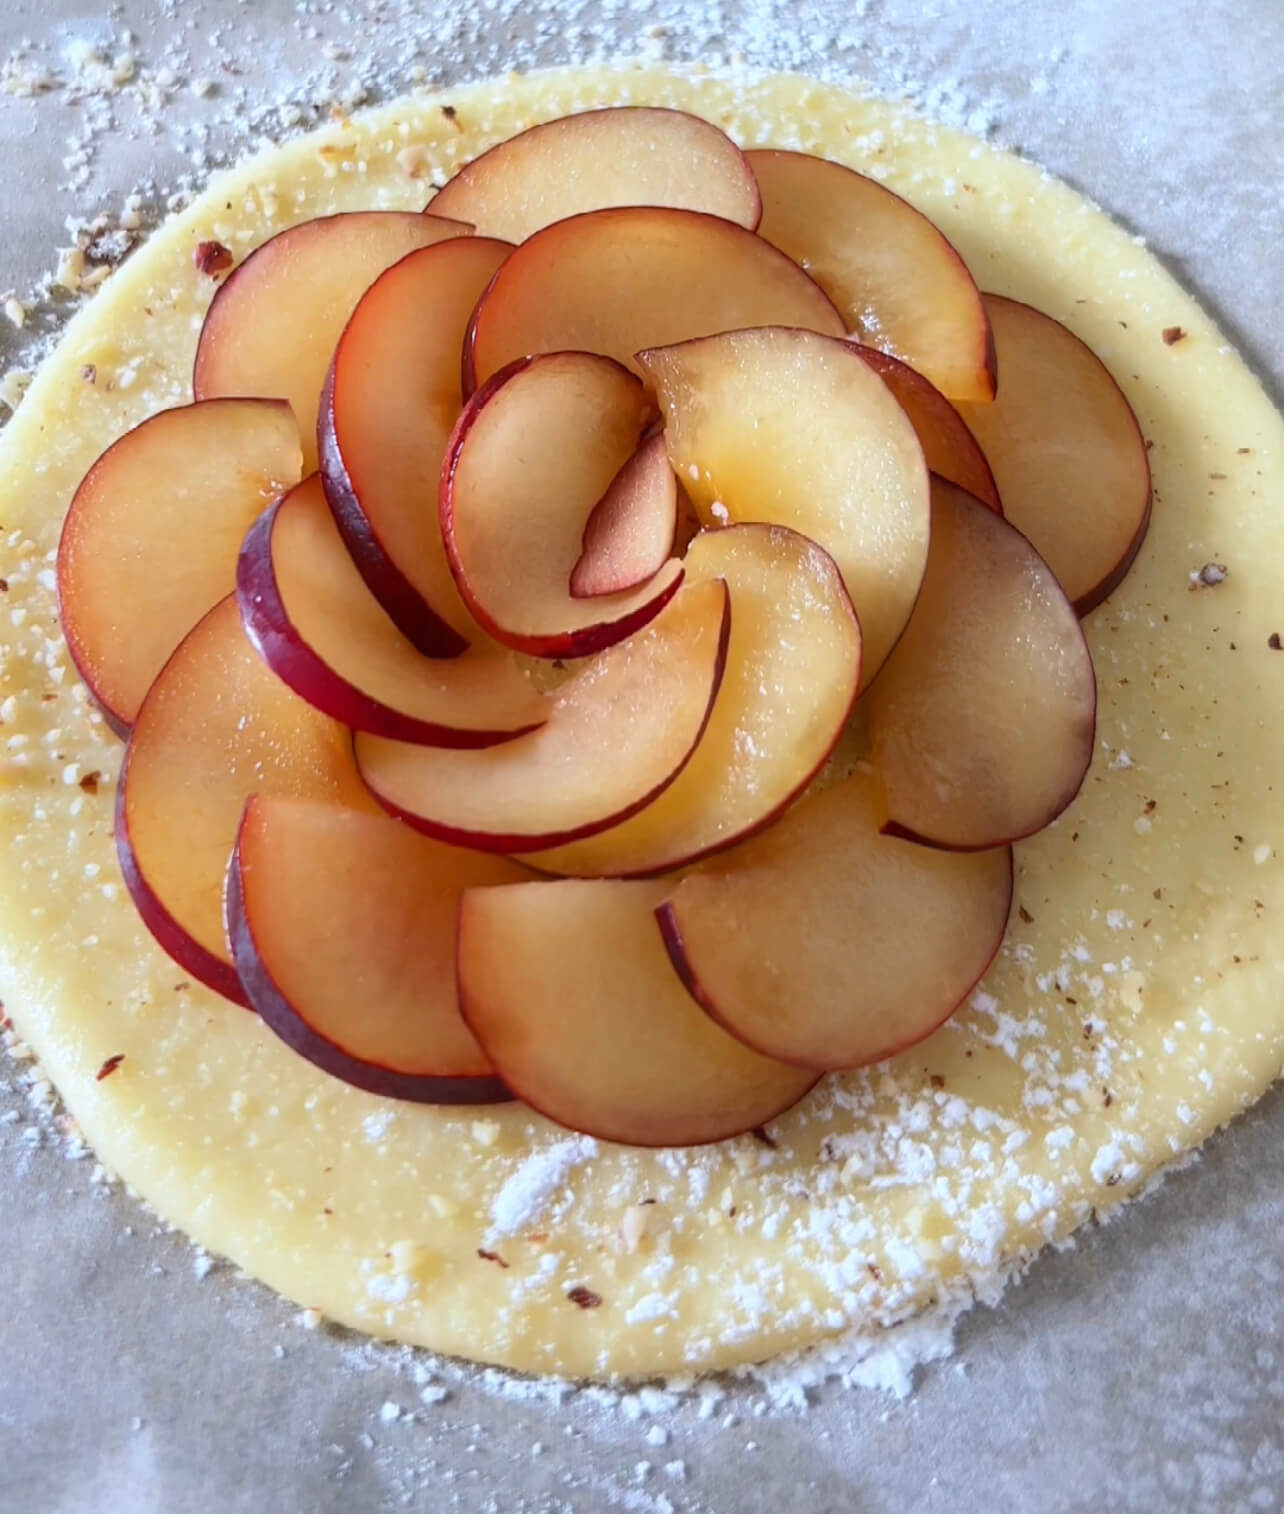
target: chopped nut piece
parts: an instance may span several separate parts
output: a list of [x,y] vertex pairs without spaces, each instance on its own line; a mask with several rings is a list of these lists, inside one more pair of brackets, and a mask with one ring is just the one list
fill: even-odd
[[397,155],[397,163],[409,177],[416,180],[424,177],[428,170],[428,156],[426,148],[421,144],[411,144],[401,150]]
[[578,1285],[568,1290],[566,1297],[580,1308],[586,1310],[594,1309],[600,1306],[602,1302],[601,1296],[592,1290],[582,1285]]
[[1276,632],[1272,632],[1268,639],[1268,645],[1271,650],[1284,650],[1284,643],[1281,639],[1280,633]]
[[111,1075],[118,1069],[125,1059],[123,1053],[108,1057],[101,1065],[96,1075],[96,1081],[102,1081]]
[[72,292],[78,291],[86,264],[85,255],[80,247],[59,249],[58,264],[54,279],[55,284]]
[[635,1204],[627,1206],[622,1217],[619,1229],[619,1235],[621,1246],[626,1253],[633,1254],[637,1252],[648,1232],[649,1222],[648,1208]]
[[1165,344],[1171,346],[1183,340],[1187,334],[1181,326],[1170,326],[1163,329],[1162,338]]
[[198,272],[213,278],[217,278],[231,269],[235,260],[231,251],[220,242],[212,240],[200,242],[194,250],[193,260]]
[[1225,581],[1228,576],[1228,570],[1226,565],[1214,562],[1210,562],[1205,564],[1198,570],[1190,574],[1190,589],[1194,591],[1205,588],[1215,587]]
[[477,1256],[481,1259],[498,1264],[503,1269],[507,1270],[510,1265],[502,1256],[495,1252],[482,1248],[477,1248]]
[[93,770],[79,777],[79,786],[87,794],[94,795],[98,794],[101,775],[100,770]]

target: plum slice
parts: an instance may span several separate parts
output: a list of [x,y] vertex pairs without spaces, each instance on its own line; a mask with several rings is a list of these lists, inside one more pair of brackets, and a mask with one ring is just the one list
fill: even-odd
[[583,212],[612,207],[644,205],[683,208],[720,216],[753,230],[762,211],[758,186],[743,154],[720,128],[698,117],[672,109],[647,107],[611,107],[586,111],[539,124],[498,144],[460,170],[426,207],[432,214],[472,223],[480,233],[519,242],[549,224]]
[[930,512],[928,478],[921,445],[902,407],[851,344],[808,331],[773,327],[727,333],[641,353],[638,359],[657,392],[665,422],[664,436],[673,466],[706,526],[731,521],[765,521],[791,527],[819,543],[836,561],[861,623],[864,683],[872,680],[909,619],[927,563]]
[[951,399],[985,402],[995,394],[996,362],[985,311],[977,287],[962,258],[930,219],[883,185],[840,164],[803,153],[757,149],[746,154],[764,197],[759,234],[797,260],[829,295],[844,316],[850,334],[907,362]]
[[938,479],[933,482],[932,546],[923,590],[908,629],[867,696],[875,765],[885,791],[888,831],[956,849],[978,849],[1029,836],[1051,822],[1075,798],[1091,760],[1095,733],[1096,687],[1091,656],[1073,608],[1048,565],[1014,526],[957,487]]
[[[569,587],[589,519],[634,451],[653,410],[638,379],[611,359],[588,353],[565,352],[520,359],[493,377],[468,402],[448,446],[440,484],[440,520],[447,558],[462,596],[478,622],[495,640],[529,655],[552,658],[585,656],[619,641],[651,620],[677,592],[683,573],[680,561],[671,559],[639,587],[608,597],[576,598]],[[660,509],[666,509],[670,485],[654,471],[641,481],[661,492]]]
[[929,470],[966,490],[1000,514],[1004,513],[997,485],[983,451],[958,410],[931,382],[905,363],[873,347],[852,344],[860,357],[886,384],[912,424],[917,435]]
[[238,597],[247,634],[272,670],[312,706],[353,728],[399,740],[441,746],[471,748],[489,746],[536,728],[546,718],[548,704],[505,651],[476,650],[452,659],[426,659],[404,638],[370,593],[348,555],[325,500],[318,477],[314,474],[264,513],[245,537],[237,573]]
[[378,274],[416,248],[472,233],[468,226],[434,217],[391,211],[359,211],[308,220],[273,236],[240,264],[214,294],[200,334],[192,376],[196,400],[222,396],[260,396],[290,401],[303,443],[305,472],[316,467],[316,426],[319,398],[336,342],[360,296]]
[[674,549],[678,525],[678,489],[662,434],[656,434],[643,441],[621,468],[589,515],[581,539],[581,551],[570,577],[570,592],[575,599],[617,594],[636,587],[655,576]]
[[296,795],[369,811],[375,808],[357,774],[347,730],[306,703],[264,665],[244,633],[235,594],[227,596],[202,619],[174,652],[145,698],[129,740],[117,796],[116,843],[124,879],[142,919],[164,950],[188,972],[232,1001],[247,1003],[231,958],[224,925],[224,881],[245,802],[254,793]]
[[719,577],[727,582],[733,607],[726,674],[706,732],[687,767],[664,793],[634,817],[588,838],[525,858],[544,871],[588,876],[629,876],[660,872],[732,844],[770,823],[809,783],[828,758],[850,714],[860,679],[862,633],[834,561],[814,543],[787,528],[749,524],[698,534],[687,551],[685,591]]
[[993,405],[963,405],[961,411],[992,467],[1007,516],[1041,553],[1081,616],[1095,608],[1122,582],[1141,547],[1150,519],[1152,491],[1147,448],[1133,409],[1109,371],[1090,348],[1058,321],[1021,302],[988,293],[984,298],[1004,374],[999,396]]
[[480,752],[448,751],[358,735],[355,746],[362,777],[385,808],[439,840],[514,854],[586,836],[642,809],[675,780],[700,742],[721,684],[732,615],[726,584],[714,579],[682,591],[651,624],[589,662],[555,693],[546,723],[534,732]]
[[466,888],[514,884],[529,875],[508,860],[437,844],[391,819],[303,799],[255,795],[246,804],[228,882],[228,919],[235,963],[251,1005],[275,1033],[310,1062],[353,1085],[381,1095],[423,1102],[462,1104],[487,1103],[510,1097],[460,1015],[454,978],[458,900]]
[[445,558],[437,507],[438,484],[447,443],[461,409],[460,356],[463,338],[475,303],[511,249],[507,243],[479,236],[441,241],[411,253],[382,273],[362,296],[337,343],[322,397],[318,427],[319,464],[327,497],[350,554],[373,593],[405,636],[426,656],[453,656],[484,637],[461,601]]
[[298,480],[302,464],[298,434],[289,406],[277,400],[229,399],[184,406],[157,413],[115,442],[91,467],[78,488],[65,521],[58,550],[57,581],[62,626],[73,661],[113,728],[123,736],[135,719],[146,692],[174,649],[201,616],[234,588],[238,547],[245,532],[271,499]]
[[792,325],[843,336],[846,324],[830,300],[796,263],[751,231],[718,217],[680,209],[634,206],[589,212],[555,223],[534,234],[506,261],[477,307],[464,348],[464,386],[470,390],[515,359],[529,354],[574,349],[601,353],[635,369],[636,352],[717,332],[768,324]]
[[904,1050],[937,1029],[965,999],[993,959],[1006,929],[1013,881],[1011,849],[953,854],[880,833],[881,802],[874,779],[856,774],[805,800],[776,826],[712,868],[684,878],[657,912],[671,959],[696,1000],[725,1028],[763,1055],[818,1070],[860,1067]]
[[664,884],[570,880],[468,890],[461,901],[458,953],[460,1003],[465,1018],[507,1085],[534,1108],[565,1126],[599,1138],[642,1146],[683,1146],[717,1141],[758,1127],[796,1103],[816,1081],[817,1074],[761,1057],[714,1023],[688,995],[669,962],[652,910],[665,893]]

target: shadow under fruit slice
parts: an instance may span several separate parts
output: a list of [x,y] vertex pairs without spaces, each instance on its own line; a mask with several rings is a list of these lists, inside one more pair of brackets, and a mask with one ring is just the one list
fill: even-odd
[[860,1067],[903,1051],[936,1030],[972,991],[1002,942],[1011,901],[1013,878],[1011,849],[953,854],[880,833],[881,804],[874,779],[856,774],[803,801],[775,826],[713,868],[684,878],[656,911],[671,959],[694,997],[720,1025],[763,1054],[816,1070]]
[[855,345],[796,328],[768,327],[716,335],[638,354],[640,364],[655,388],[665,422],[664,436],[673,467],[705,524],[754,521],[786,526],[813,540],[835,560],[861,622],[863,684],[872,681],[910,617],[927,562],[930,512],[928,477],[921,446],[909,419],[886,385],[861,359]]
[[484,751],[463,752],[408,745],[362,734],[354,742],[361,776],[384,808],[437,839],[490,851],[519,853],[588,835],[642,809],[674,781],[697,749],[721,686],[733,616],[726,584],[716,579],[682,590],[651,624],[587,663],[554,694],[546,723],[536,730]]
[[301,456],[298,432],[289,406],[277,400],[231,399],[193,404],[159,412],[118,440],[92,465],[75,494],[62,531],[56,564],[61,623],[72,659],[114,730],[126,735],[151,684],[175,648],[200,617],[233,589],[240,539],[267,504],[300,478]]
[[714,124],[679,110],[649,107],[612,107],[586,111],[536,125],[500,143],[462,168],[428,204],[429,213],[475,224],[480,233],[519,243],[546,225],[580,213],[615,206],[671,206],[717,215],[753,229],[762,211],[758,186],[741,150]]
[[232,962],[224,925],[224,881],[245,802],[255,793],[295,795],[371,811],[375,807],[356,774],[348,731],[304,702],[265,666],[244,633],[235,595],[229,595],[204,617],[174,652],[144,700],[129,740],[117,797],[116,842],[123,877],[142,919],[163,949],[190,974],[236,1003],[247,1002]]
[[962,405],[961,412],[987,457],[1000,491],[1006,517],[1026,535],[1051,568],[1081,616],[1095,608],[1122,582],[1142,545],[1150,519],[1152,495],[1148,453],[1136,416],[1114,377],[1091,349],[1059,322],[1028,305],[988,293],[984,297],[1002,367],[1001,391],[993,405]]
[[923,589],[909,626],[868,696],[874,763],[886,796],[888,832],[963,851],[989,847],[1031,835],[1052,821],[1076,796],[1091,760],[1095,735],[1096,683],[1089,650],[1073,608],[1049,567],[1016,528],[956,486],[933,480],[932,544]]
[[316,424],[320,394],[337,340],[360,297],[378,274],[413,250],[448,238],[471,235],[471,227],[433,217],[393,211],[360,211],[312,219],[274,235],[241,263],[218,289],[207,312],[199,338],[193,374],[193,391],[198,400],[221,396],[257,396],[287,399],[294,410],[304,450],[304,472],[316,467]]
[[764,199],[759,234],[800,263],[840,309],[850,334],[907,362],[951,399],[985,402],[995,396],[995,359],[985,312],[977,287],[960,255],[930,219],[885,186],[838,163],[798,152],[756,149],[746,154]]
[[686,993],[667,956],[652,909],[666,893],[664,883],[567,880],[467,891],[461,903],[458,954],[460,1001],[463,1015],[509,1088],[534,1108],[562,1125],[602,1139],[642,1146],[686,1146],[716,1141],[759,1127],[797,1102],[814,1084],[818,1075],[759,1056],[714,1023]]
[[[448,445],[440,482],[440,524],[447,557],[459,591],[479,624],[496,640],[527,655],[551,658],[587,656],[619,641],[650,621],[676,593],[684,574],[680,560],[670,559],[642,586],[607,598],[579,599],[571,593],[571,578],[581,553],[586,524],[635,449],[653,409],[638,379],[613,360],[587,352],[561,352],[519,359],[489,380],[467,403]],[[664,476],[652,473],[651,487],[668,492]]]
[[228,883],[228,925],[236,967],[253,1009],[289,1046],[328,1073],[377,1094],[423,1102],[462,1104],[493,1102],[511,1097],[459,1014],[455,969],[458,900],[465,888],[521,882],[530,875],[508,860],[440,845],[385,817],[306,800],[258,795],[246,803]]
[[589,212],[548,226],[524,242],[502,267],[476,309],[464,350],[464,382],[469,391],[516,358],[534,353],[575,350],[601,353],[637,371],[634,355],[644,348],[666,345],[713,333],[761,325],[791,325],[844,336],[844,321],[827,296],[796,263],[751,231],[721,218],[687,210],[636,206]]
[[524,858],[544,871],[589,876],[627,876],[666,871],[738,841],[769,823],[801,792],[827,760],[850,714],[860,679],[862,634],[835,562],[815,543],[787,528],[750,524],[699,533],[688,549],[685,593],[711,580],[725,580],[731,595],[732,613],[726,672],[708,727],[691,760],[668,789],[638,814],[596,835]]
[[452,659],[426,659],[402,635],[370,593],[347,552],[325,500],[318,477],[314,474],[266,511],[245,537],[237,572],[238,599],[247,635],[272,670],[310,705],[350,727],[399,740],[446,747],[477,748],[496,744],[539,726],[548,715],[549,701],[532,687],[509,654],[500,649],[472,650]]
[[362,296],[337,342],[322,397],[318,425],[319,464],[327,498],[350,554],[369,587],[405,636],[426,656],[452,656],[483,637],[459,597],[445,557],[437,508],[438,485],[447,443],[461,409],[460,355],[464,335],[477,300],[511,249],[508,243],[480,237],[458,237],[412,252],[381,274]]

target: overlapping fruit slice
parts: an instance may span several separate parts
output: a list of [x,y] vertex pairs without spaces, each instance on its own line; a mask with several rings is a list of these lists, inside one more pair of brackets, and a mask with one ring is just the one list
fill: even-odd
[[1093,753],[1097,688],[1091,658],[1073,608],[1047,564],[1017,529],[955,486],[934,479],[931,551],[922,593],[904,636],[868,696],[875,763],[886,794],[889,830],[955,849],[983,848],[1027,836],[1051,822],[1077,794]]
[[[822,1071],[865,1065],[915,1044],[954,1011],[1001,942],[1012,892],[1011,843],[1052,821],[1074,797],[1093,753],[1096,682],[1078,618],[1120,580],[1141,544],[1150,484],[1138,426],[1114,381],[1066,328],[1015,301],[980,295],[947,240],[910,205],[839,165],[777,151],[746,155],[693,116],[658,110],[597,111],[538,127],[468,164],[422,215],[358,211],[293,227],[265,244],[218,291],[200,336],[197,396],[233,396],[162,414],[111,448],[85,478],[68,519],[57,572],[66,636],[91,688],[118,725],[133,723],[118,797],[117,850],[130,892],[156,939],[194,977],[254,1008],[290,1047],[345,1080],[386,1096],[459,1104],[509,1096],[601,1138],[649,1145],[714,1141],[761,1124],[794,1104]],[[868,731],[871,762],[825,766],[843,735],[842,764]],[[516,656],[589,658],[568,674]],[[321,472],[298,483],[316,422]]]
[[764,199],[759,234],[797,260],[830,296],[845,318],[849,331],[865,343],[895,355],[923,374],[950,399],[986,402],[995,396],[996,364],[986,316],[975,282],[955,249],[928,218],[884,186],[837,163],[794,151],[756,150],[746,154]]
[[448,842],[515,854],[591,835],[641,810],[676,779],[701,740],[723,678],[732,616],[727,584],[712,578],[683,590],[649,626],[585,665],[553,698],[547,722],[535,731],[483,752],[447,751],[358,735],[355,750],[363,779],[385,807],[425,832]]
[[732,332],[640,354],[640,361],[660,399],[670,460],[706,524],[733,521],[766,521],[793,527],[824,547],[838,565],[862,626],[864,682],[872,680],[910,617],[926,565],[929,530],[928,474],[913,426],[887,387],[862,359],[854,345],[809,332],[776,327]]
[[995,479],[983,451],[955,406],[921,374],[900,360],[873,347],[853,344],[860,358],[883,380],[915,429],[929,470],[971,493],[1002,515],[1003,508]]
[[237,553],[246,529],[275,495],[298,480],[301,462],[298,432],[288,406],[278,401],[237,399],[191,405],[159,412],[122,437],[94,463],[77,490],[63,528],[56,565],[61,622],[73,661],[115,730],[123,735],[135,718],[149,686],[187,631],[234,587]]
[[679,491],[661,432],[649,437],[623,465],[593,509],[582,534],[580,555],[571,574],[569,588],[573,597],[584,598],[616,594],[637,587],[657,573],[674,550],[679,522]]
[[228,884],[228,922],[235,963],[251,1005],[287,1044],[324,1070],[372,1092],[411,1100],[465,1104],[510,1098],[459,1012],[455,972],[456,911],[464,889],[516,883],[529,875],[505,859],[440,845],[385,817],[306,800],[258,795],[246,804]]
[[390,211],[361,211],[308,220],[271,238],[239,265],[214,294],[200,335],[193,374],[194,397],[261,396],[289,400],[300,429],[307,472],[316,466],[316,422],[320,394],[338,337],[361,295],[378,274],[414,249],[472,233],[469,226],[435,217]]
[[335,348],[321,401],[318,429],[319,463],[327,497],[348,549],[372,592],[408,639],[428,656],[453,656],[482,637],[460,599],[446,561],[438,522],[437,491],[446,445],[461,408],[460,353],[464,334],[477,300],[511,249],[507,243],[478,236],[441,241],[408,255],[379,276],[357,304]]
[[161,946],[187,971],[228,998],[245,1003],[226,939],[223,905],[224,881],[246,799],[257,793],[296,795],[372,811],[375,805],[357,777],[348,730],[302,701],[264,665],[245,636],[235,595],[230,595],[211,610],[182,642],[147,693],[130,737],[118,792],[116,838],[121,870],[141,917]]
[[1124,578],[1144,540],[1151,509],[1151,481],[1146,446],[1133,411],[1112,375],[1096,355],[1058,321],[1020,302],[987,293],[984,298],[1003,372],[1001,393],[994,405],[963,405],[962,412],[992,466],[1007,516],[1041,552],[1081,616],[1100,604]]
[[743,154],[722,131],[707,121],[677,110],[647,107],[617,107],[588,111],[542,123],[498,144],[460,170],[427,206],[432,214],[473,223],[480,233],[519,242],[545,226],[583,212],[618,206],[665,206],[706,212],[754,229],[762,212],[758,186]]
[[672,961],[692,995],[721,1025],[764,1055],[818,1070],[861,1066],[895,1054],[927,1036],[950,1016],[980,978],[1003,940],[1012,894],[1011,849],[952,854],[880,834],[881,800],[872,777],[855,775],[802,802],[776,826],[710,868],[684,878],[657,912]]
[[707,1017],[681,985],[668,960],[652,911],[666,891],[663,883],[596,881],[545,882],[466,892],[461,903],[458,954],[460,1002],[466,1020],[507,1085],[534,1108],[564,1125],[606,1139],[646,1146],[688,1145],[714,1141],[758,1127],[795,1103],[815,1081],[817,1074],[770,1060],[750,1050]]
[[548,703],[503,650],[471,650],[453,659],[428,659],[404,638],[370,593],[347,552],[325,500],[318,477],[314,474],[264,513],[245,537],[237,572],[238,599],[249,638],[272,670],[311,706],[350,727],[402,741],[461,748],[487,747],[538,727],[548,715]]
[[[447,558],[459,590],[478,622],[497,640],[529,655],[555,658],[585,656],[624,638],[651,620],[670,600],[682,581],[682,563],[672,558],[638,588],[607,597],[577,598],[570,587],[589,519],[635,450],[653,410],[639,381],[613,360],[581,351],[518,359],[475,393],[464,410],[447,449],[440,485],[440,520]],[[635,481],[660,492],[659,508],[671,510],[672,485],[655,470]],[[634,491],[626,503],[648,514],[648,502]]]
[[665,871],[742,839],[770,822],[804,789],[829,756],[850,713],[860,679],[862,633],[833,559],[814,543],[787,528],[749,524],[699,534],[688,549],[685,593],[721,578],[729,588],[732,611],[725,675],[709,724],[691,760],[669,788],[638,813],[600,834],[527,857],[542,870],[584,876],[627,876]]
[[639,350],[744,327],[780,324],[844,335],[845,321],[822,290],[794,262],[753,232],[719,217],[678,209],[631,206],[571,216],[534,234],[506,261],[478,306],[464,348],[465,387],[475,387],[515,359],[529,354],[572,349],[601,353],[631,367]]

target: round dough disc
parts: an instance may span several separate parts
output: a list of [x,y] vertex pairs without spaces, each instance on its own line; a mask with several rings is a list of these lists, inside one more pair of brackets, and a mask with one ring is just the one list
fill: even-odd
[[[3,718],[8,757],[0,800],[0,994],[97,1152],[167,1219],[293,1299],[359,1330],[536,1372],[650,1374],[719,1368],[898,1321],[938,1301],[960,1299],[1128,1195],[1264,1092],[1284,1055],[1284,808],[1279,790],[1284,661],[1267,643],[1284,622],[1278,502],[1284,495],[1284,424],[1211,322],[1144,248],[1078,196],[1025,162],[889,105],[783,76],[745,85],[637,70],[556,72],[452,93],[391,106],[257,156],[224,178],[131,258],[75,320],[5,433],[0,451],[0,520],[4,527]],[[697,110],[745,141],[820,152],[883,178],[937,220],[985,287],[1037,304],[1091,344],[1122,382],[1151,444],[1157,499],[1150,534],[1129,580],[1087,622],[1101,691],[1098,753],[1081,797],[1053,828],[1017,849],[1017,904],[1004,952],[967,1009],[915,1051],[863,1074],[829,1079],[768,1134],[695,1151],[643,1152],[569,1138],[519,1105],[474,1112],[393,1104],[323,1076],[245,1012],[190,984],[149,940],[117,879],[110,827],[121,749],[91,713],[60,639],[49,565],[78,478],[110,440],[157,408],[187,400],[196,334],[214,285],[192,263],[196,243],[215,238],[238,256],[293,221],[348,208],[418,209],[454,166],[538,119],[624,99]],[[1224,581],[1192,591],[1192,576],[1208,561],[1226,565]],[[408,144],[425,147],[427,176],[408,173]],[[579,1284],[601,1297],[591,1310],[567,1297]],[[101,1063],[123,1053],[117,1072],[97,1083]]]

